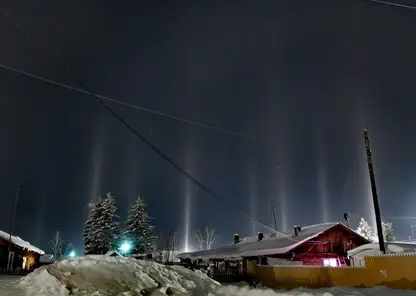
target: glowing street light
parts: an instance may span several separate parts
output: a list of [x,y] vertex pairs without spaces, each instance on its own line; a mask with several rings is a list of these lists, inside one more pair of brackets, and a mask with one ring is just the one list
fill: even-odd
[[127,242],[124,242],[120,247],[120,249],[118,249],[122,252],[121,253],[125,254],[129,252],[130,251],[132,247],[131,243]]
[[71,251],[69,254],[69,257],[72,258],[76,256],[76,255],[75,251]]

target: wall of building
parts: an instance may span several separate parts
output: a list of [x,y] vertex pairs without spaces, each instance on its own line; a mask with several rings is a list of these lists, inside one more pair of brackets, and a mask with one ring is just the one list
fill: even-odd
[[416,253],[386,255],[382,255],[366,257],[366,267],[361,268],[355,267],[324,267],[304,266],[300,267],[290,266],[262,266],[250,264],[247,269],[248,274],[265,285],[271,288],[278,288],[289,289],[302,286],[312,288],[319,288],[337,286],[362,287],[386,286],[395,289],[411,289],[416,290]]
[[294,254],[293,261],[302,261],[306,265],[323,265],[321,258],[330,258],[345,257],[347,252],[348,251],[369,242],[359,236],[354,232],[340,225],[338,225],[315,238],[310,241],[303,243],[290,252]]

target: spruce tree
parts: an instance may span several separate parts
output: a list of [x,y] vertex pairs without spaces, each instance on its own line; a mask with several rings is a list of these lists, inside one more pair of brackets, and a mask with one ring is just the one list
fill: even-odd
[[102,209],[101,232],[101,254],[104,254],[110,250],[114,249],[116,247],[115,243],[116,244],[118,233],[119,222],[117,221],[119,217],[117,214],[117,207],[116,202],[114,198],[111,193],[107,193],[106,197],[107,198],[103,199],[101,209]]
[[151,252],[153,248],[153,244],[155,240],[154,228],[151,224],[151,219],[146,211],[146,204],[144,200],[139,197],[134,203],[131,207],[126,222],[126,229],[124,234],[126,238],[130,240],[133,245],[133,252],[135,253],[142,254]]
[[356,232],[365,238],[371,241],[374,241],[376,235],[375,234],[372,228],[364,218],[361,218]]
[[97,230],[99,228],[98,221],[101,215],[101,210],[100,208],[102,201],[99,196],[95,202],[88,205],[90,210],[89,215],[84,227],[84,231],[83,235],[85,254],[99,254],[98,252],[99,246]]
[[115,243],[117,239],[118,229],[118,224],[117,219],[118,219],[116,202],[111,193],[107,193],[105,198],[98,197],[95,203],[90,204],[90,214],[84,228],[84,232],[83,236],[86,254],[104,254],[115,247]]
[[385,242],[392,241],[394,241],[395,240],[394,231],[392,227],[392,223],[390,222],[382,222],[383,235],[384,237]]

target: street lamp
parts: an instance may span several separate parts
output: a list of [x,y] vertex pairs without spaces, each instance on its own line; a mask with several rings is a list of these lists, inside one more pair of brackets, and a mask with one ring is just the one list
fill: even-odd
[[119,249],[122,254],[127,254],[132,248],[132,246],[130,242],[123,242],[120,247]]
[[69,257],[72,258],[76,256],[76,255],[75,251],[71,251],[69,254]]

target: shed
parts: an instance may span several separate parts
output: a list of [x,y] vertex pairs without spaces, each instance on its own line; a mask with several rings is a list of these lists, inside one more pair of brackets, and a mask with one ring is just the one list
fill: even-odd
[[[379,243],[369,243],[360,246],[349,251],[348,252],[348,257],[351,263],[351,266],[361,267],[365,267],[365,256],[377,255],[382,254],[379,249]],[[385,242],[386,253],[390,254],[399,253],[405,253],[416,252],[416,243],[395,241]]]

